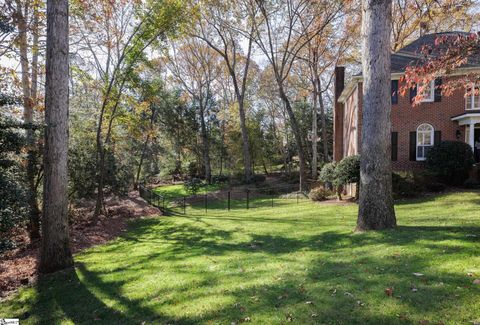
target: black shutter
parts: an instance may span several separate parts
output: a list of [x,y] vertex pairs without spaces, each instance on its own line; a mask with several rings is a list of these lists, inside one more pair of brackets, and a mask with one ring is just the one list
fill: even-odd
[[413,103],[414,98],[417,96],[417,86],[415,85],[414,87],[410,87],[410,103]]
[[434,145],[440,144],[441,142],[441,131],[434,131]]
[[392,161],[397,161],[398,157],[398,132],[392,132],[391,135],[391,157]]
[[391,101],[392,105],[394,104],[398,104],[398,80],[392,80],[391,83]]
[[442,95],[442,91],[441,87],[442,83],[442,79],[438,78],[436,78],[434,84],[435,84],[434,99],[435,102],[441,102]]
[[416,139],[417,135],[416,131],[412,131],[414,132],[410,132],[410,137],[409,156],[409,160],[412,161],[416,161]]

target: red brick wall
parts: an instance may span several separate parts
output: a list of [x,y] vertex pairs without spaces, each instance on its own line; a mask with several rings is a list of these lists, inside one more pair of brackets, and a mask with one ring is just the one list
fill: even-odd
[[[463,91],[459,89],[449,96],[443,96],[440,102],[425,103],[412,107],[408,93],[405,97],[400,95],[398,97],[398,104],[392,105],[392,132],[398,132],[398,160],[391,163],[394,170],[409,170],[422,168],[424,162],[410,161],[409,155],[410,139],[409,141],[410,132],[415,131],[420,124],[427,123],[431,124],[436,131],[441,131],[442,135],[442,140],[457,140],[456,136],[457,130],[461,131],[460,141],[465,141],[465,127],[458,126],[458,122],[451,121],[451,117],[461,114],[465,112],[465,100]],[[361,145],[362,87],[362,83],[358,83],[359,92],[354,91],[347,100],[345,104],[345,113],[352,110],[353,101],[351,97],[358,96],[358,112],[359,116],[357,136],[358,135],[359,152]],[[353,129],[355,121],[348,119],[344,119],[344,131]],[[344,141],[345,147],[344,152],[351,152],[355,149],[351,147],[350,142]],[[399,89],[404,85],[399,81]]]

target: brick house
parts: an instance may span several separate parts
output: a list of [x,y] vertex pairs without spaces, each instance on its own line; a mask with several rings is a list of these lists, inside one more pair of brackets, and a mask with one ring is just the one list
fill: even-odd
[[[433,44],[438,34],[429,34],[421,37],[392,55],[391,64],[391,85],[392,89],[391,108],[392,132],[392,166],[395,171],[408,171],[423,168],[426,153],[429,147],[443,140],[460,140],[470,144],[475,154],[476,163],[480,163],[480,95],[474,96],[465,96],[466,90],[458,89],[450,96],[442,96],[441,91],[438,87],[445,78],[455,78],[466,74],[480,72],[480,63],[472,60],[446,77],[436,79],[427,88],[422,103],[416,106],[412,106],[412,98],[416,96],[416,88],[410,90],[410,95],[402,96],[398,91],[403,85],[400,79],[404,72],[406,67],[416,60],[423,44]],[[334,160],[339,161],[344,157],[360,153],[360,147],[362,120],[362,75],[356,75],[345,85],[345,67],[337,67],[335,71],[334,143]]]

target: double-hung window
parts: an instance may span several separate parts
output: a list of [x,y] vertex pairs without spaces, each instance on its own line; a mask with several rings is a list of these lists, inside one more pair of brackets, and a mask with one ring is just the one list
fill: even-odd
[[422,124],[417,128],[416,137],[417,135],[416,152],[416,161],[422,161],[426,160],[426,158],[428,151],[434,144],[434,129],[432,125],[428,124]]
[[419,89],[423,90],[422,91],[422,97],[421,101],[424,102],[434,102],[435,100],[435,80],[433,80],[426,84],[422,83],[419,84]]
[[466,100],[466,110],[471,110],[480,109],[480,89],[478,84],[471,84],[469,88],[467,89]]

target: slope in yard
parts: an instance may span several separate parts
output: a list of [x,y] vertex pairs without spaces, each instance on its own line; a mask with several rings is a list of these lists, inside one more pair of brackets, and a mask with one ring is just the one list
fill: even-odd
[[90,249],[76,256],[76,269],[49,276],[41,280],[36,287],[23,289],[18,295],[0,304],[0,317],[20,317],[24,324],[80,323],[131,324],[137,323],[222,324],[249,322],[256,324],[281,324],[291,321],[298,324],[424,324],[465,324],[480,320],[480,285],[472,284],[480,275],[480,201],[478,191],[450,194],[397,204],[398,230],[372,233],[353,234],[357,208],[353,205],[324,205],[305,202],[297,205],[294,201],[285,201],[274,208],[241,209],[229,211],[210,209],[206,215],[201,208],[188,208],[187,214],[139,220],[132,223],[129,232],[111,243]]

